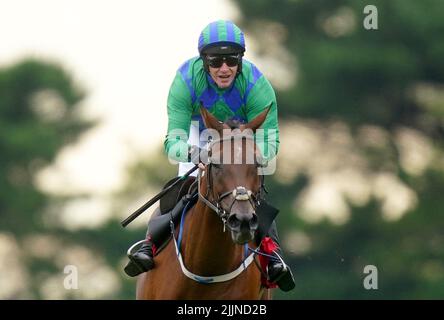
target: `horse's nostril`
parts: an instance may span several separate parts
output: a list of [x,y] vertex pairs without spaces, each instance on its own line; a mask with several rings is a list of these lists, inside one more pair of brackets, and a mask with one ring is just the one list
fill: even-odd
[[231,214],[228,219],[227,223],[230,229],[234,231],[249,230],[256,230],[258,226],[258,218],[256,214],[254,213],[251,215],[246,214],[242,214],[236,213],[238,214]]
[[231,214],[233,215],[230,215],[227,221],[228,226],[233,230],[240,230],[241,225],[241,221],[238,219],[237,218],[235,214]]
[[253,215],[249,222],[250,229],[252,230],[256,230],[258,227],[258,218],[256,214],[254,212]]

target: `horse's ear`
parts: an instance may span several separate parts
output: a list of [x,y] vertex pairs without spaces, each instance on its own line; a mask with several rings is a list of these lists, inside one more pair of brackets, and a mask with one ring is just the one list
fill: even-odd
[[209,129],[214,129],[218,131],[218,132],[222,132],[224,128],[226,128],[227,127],[216,118],[204,107],[202,102],[201,101],[200,111],[205,127]]
[[246,129],[250,129],[254,132],[262,125],[266,118],[268,113],[269,112],[271,108],[271,103],[267,108],[252,120],[246,124],[240,126],[241,131],[245,130]]

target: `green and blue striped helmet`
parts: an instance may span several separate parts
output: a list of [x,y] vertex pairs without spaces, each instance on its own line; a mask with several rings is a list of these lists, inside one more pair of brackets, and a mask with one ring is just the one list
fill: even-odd
[[241,53],[245,52],[245,42],[244,35],[240,28],[236,26],[233,22],[224,20],[218,20],[211,23],[204,28],[199,37],[198,46],[199,54],[201,55],[209,53],[214,54],[226,54]]

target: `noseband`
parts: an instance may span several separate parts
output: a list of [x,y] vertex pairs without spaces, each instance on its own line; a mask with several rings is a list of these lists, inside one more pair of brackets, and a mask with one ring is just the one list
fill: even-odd
[[[206,176],[207,187],[205,195],[202,194],[201,189],[201,179],[204,172],[199,168],[198,177],[198,197],[221,218],[225,229],[228,218],[231,214],[231,210],[236,201],[249,201],[254,210],[260,205],[260,201],[264,199],[265,193],[267,193],[264,182],[264,175],[260,175],[261,185],[258,192],[254,193],[250,190],[243,186],[237,186],[234,190],[227,191],[218,196],[217,200],[214,202],[208,199],[208,195],[210,194],[214,195],[212,191],[213,190],[211,169],[214,165],[211,161],[211,151],[214,144],[221,142],[235,139],[235,136],[232,135],[221,139],[213,141],[209,141],[207,150],[209,155],[208,160]],[[230,205],[228,211],[222,208],[221,201],[231,195],[233,196],[233,200]],[[242,138],[254,140],[254,138],[249,136],[242,136]]]

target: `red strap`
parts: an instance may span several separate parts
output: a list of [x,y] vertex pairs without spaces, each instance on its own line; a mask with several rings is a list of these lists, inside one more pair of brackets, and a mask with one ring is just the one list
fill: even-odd
[[[269,237],[265,237],[262,241],[260,247],[261,252],[270,255],[278,248],[278,245]],[[268,256],[259,255],[259,259],[261,267],[264,272],[266,272],[267,268],[267,266],[270,260]],[[278,284],[270,282],[267,278],[265,278],[262,274],[261,281],[262,285],[267,288],[276,288]]]
[[157,248],[151,238],[151,235],[148,235],[146,239],[148,241],[146,242],[151,242],[152,248],[153,258],[156,254],[157,250]]

